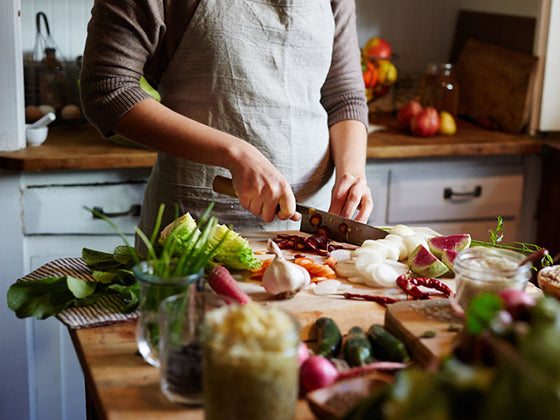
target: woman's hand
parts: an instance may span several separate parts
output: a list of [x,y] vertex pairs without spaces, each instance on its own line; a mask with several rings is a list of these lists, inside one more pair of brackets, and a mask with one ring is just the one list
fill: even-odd
[[234,188],[242,206],[256,216],[260,216],[266,223],[272,222],[276,216],[281,220],[299,220],[300,216],[296,211],[296,204],[295,197],[290,185],[284,177],[270,162],[266,157],[255,148],[247,143],[245,143],[229,169],[231,173]]
[[335,213],[348,218],[352,217],[356,210],[360,211],[354,220],[366,223],[373,209],[373,202],[371,192],[367,184],[365,172],[367,137],[367,131],[361,122],[354,120],[344,120],[330,127],[330,139],[331,151],[336,170],[336,180],[333,188],[329,212]]
[[370,190],[368,186],[365,178],[359,178],[348,174],[344,174],[336,179],[332,192],[332,197],[329,212],[335,213],[347,218],[351,218],[356,210],[360,210],[355,220],[366,224],[373,208],[373,203]]

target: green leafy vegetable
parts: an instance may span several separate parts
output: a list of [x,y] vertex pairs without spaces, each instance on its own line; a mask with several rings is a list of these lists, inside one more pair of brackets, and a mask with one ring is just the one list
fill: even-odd
[[477,296],[471,300],[469,307],[466,313],[465,322],[467,331],[472,334],[479,334],[488,329],[497,312],[502,309],[504,306],[503,302],[496,294],[486,293]]
[[[471,246],[475,246],[492,247],[513,250],[527,255],[542,248],[539,245],[515,241],[504,244],[501,243],[503,239],[503,234],[504,222],[502,217],[498,216],[497,219],[497,226],[495,230],[489,229],[490,237],[488,241],[483,241],[471,240]],[[553,257],[547,254],[541,261],[541,266],[553,265]],[[538,267],[535,266],[532,268],[537,271]]]

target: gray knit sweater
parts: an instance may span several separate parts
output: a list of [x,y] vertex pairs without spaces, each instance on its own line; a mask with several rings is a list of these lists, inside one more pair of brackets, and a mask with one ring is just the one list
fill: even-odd
[[[81,75],[81,98],[86,117],[105,136],[113,135],[113,127],[116,121],[139,102],[150,96],[140,88],[139,80],[142,75],[156,88],[187,26],[199,0],[95,0],[89,25]],[[328,113],[330,125],[349,119],[358,120],[367,125],[368,113],[360,64],[359,49],[356,31],[354,0],[330,0],[336,27],[332,63],[326,82],[322,89],[322,103]]]

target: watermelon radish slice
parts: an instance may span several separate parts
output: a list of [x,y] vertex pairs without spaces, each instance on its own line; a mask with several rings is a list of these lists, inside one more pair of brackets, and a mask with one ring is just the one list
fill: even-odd
[[447,249],[443,251],[442,257],[442,261],[447,267],[452,273],[453,271],[453,266],[454,260],[458,253],[457,251],[447,250]]
[[431,237],[428,241],[429,248],[432,253],[438,258],[442,258],[443,250],[460,251],[469,247],[471,243],[471,238],[469,234],[456,234],[454,235],[448,235]]
[[408,259],[408,264],[410,268],[416,275],[424,277],[436,278],[441,276],[449,270],[443,262],[442,262],[423,245],[418,245],[410,255]]

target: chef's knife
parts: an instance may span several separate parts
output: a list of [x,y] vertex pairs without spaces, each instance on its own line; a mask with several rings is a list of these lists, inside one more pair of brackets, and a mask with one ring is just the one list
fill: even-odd
[[[326,233],[330,238],[339,242],[344,242],[357,245],[361,245],[366,239],[380,239],[386,236],[387,232],[379,228],[331,213],[306,206],[300,204],[296,204],[296,209],[302,216],[301,220],[300,231],[314,234],[320,232]],[[216,176],[213,182],[213,190],[218,193],[224,194],[233,197],[237,197],[231,179],[220,176]]]

